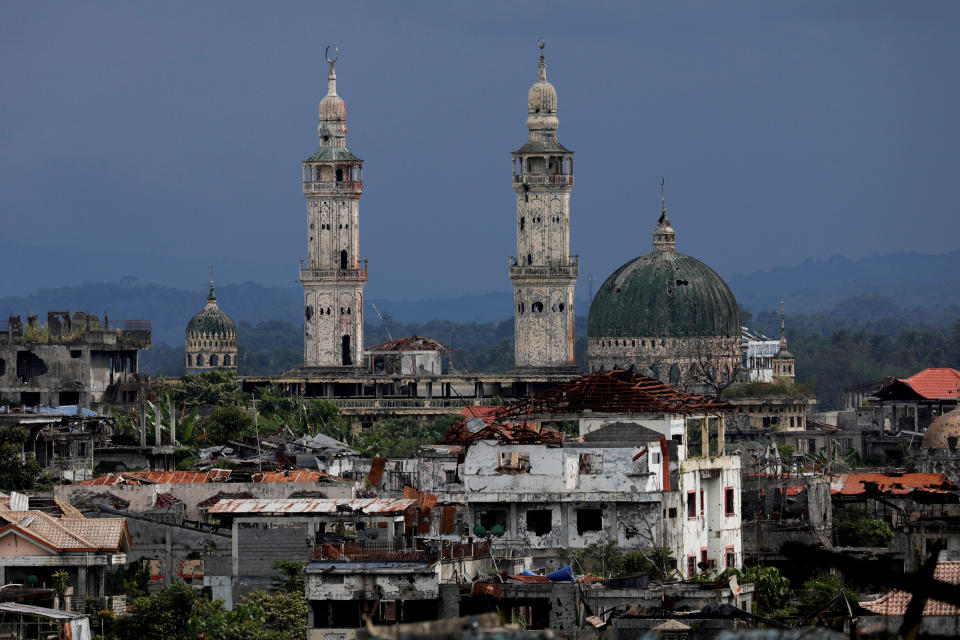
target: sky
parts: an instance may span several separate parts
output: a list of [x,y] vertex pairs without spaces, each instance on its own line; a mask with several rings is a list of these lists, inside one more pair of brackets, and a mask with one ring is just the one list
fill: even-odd
[[558,90],[559,141],[576,152],[571,251],[580,255],[580,288],[650,249],[662,178],[679,250],[699,258],[726,276],[839,255],[854,257],[907,250],[938,254],[956,248],[960,231],[957,198],[960,145],[960,4],[954,1],[658,2],[441,2],[6,2],[0,28],[0,252],[7,255],[7,291],[39,281],[49,286],[126,276],[199,289],[213,264],[221,281],[295,286],[298,260],[306,256],[307,229],[300,163],[317,148],[317,104],[326,92],[325,46],[339,46],[338,91],[347,104],[349,150],[365,160],[365,192],[360,202],[360,254],[369,260],[368,296],[416,299],[510,290],[507,256],[516,253],[515,208],[509,154],[526,142],[526,95],[537,76],[537,38],[546,38],[547,77]]

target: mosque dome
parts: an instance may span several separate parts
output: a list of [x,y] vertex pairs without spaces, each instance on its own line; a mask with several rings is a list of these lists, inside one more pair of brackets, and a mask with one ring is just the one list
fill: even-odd
[[185,351],[187,372],[191,373],[211,369],[236,369],[238,349],[236,324],[228,315],[219,309],[214,289],[213,280],[211,271],[210,290],[206,300],[205,308],[191,318],[185,330]]
[[954,449],[960,439],[960,403],[958,407],[939,416],[931,422],[923,436],[921,446],[924,448],[950,448],[950,443],[948,438],[954,438]]
[[218,308],[213,286],[212,285],[207,298],[207,303],[204,309],[192,317],[186,328],[186,334],[187,338],[203,336],[216,337],[236,337],[237,332],[236,325],[230,317]]
[[731,290],[720,276],[703,262],[674,250],[675,233],[663,210],[654,237],[654,250],[627,263],[614,272],[601,286],[591,305],[588,321],[588,334],[590,338],[611,337],[726,337],[739,336],[741,331],[739,306]]

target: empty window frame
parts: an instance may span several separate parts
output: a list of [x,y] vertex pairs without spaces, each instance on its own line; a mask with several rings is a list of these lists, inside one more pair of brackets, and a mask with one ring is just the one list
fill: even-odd
[[579,456],[579,474],[584,475],[599,474],[602,470],[602,454],[598,453],[581,453]]
[[602,531],[602,510],[598,508],[586,508],[576,510],[577,530],[579,535],[583,535],[585,532],[598,531]]
[[552,531],[552,511],[548,509],[537,509],[526,511],[526,528],[527,532],[540,536],[548,534]]
[[734,487],[725,487],[724,492],[724,497],[725,515],[730,516],[735,515],[735,496]]
[[530,454],[519,452],[500,452],[498,455],[498,473],[530,473]]
[[687,557],[687,578],[691,579],[695,577],[697,572],[697,558],[695,554],[689,554]]
[[735,550],[733,546],[727,546],[725,552],[725,568],[736,568],[736,555]]
[[688,519],[694,519],[697,517],[696,504],[696,490],[692,490],[687,492],[687,515]]

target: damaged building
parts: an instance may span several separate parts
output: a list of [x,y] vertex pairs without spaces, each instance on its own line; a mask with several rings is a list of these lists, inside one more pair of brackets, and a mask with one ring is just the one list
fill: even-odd
[[142,378],[138,371],[138,351],[149,348],[151,341],[151,324],[145,320],[128,320],[113,326],[105,314],[102,324],[98,316],[81,312],[50,312],[47,316],[47,323],[43,326],[36,315],[30,315],[25,326],[18,315],[11,316],[7,322],[0,321],[0,404],[35,406],[77,405],[98,410],[105,405],[131,405],[135,403]]
[[[691,577],[704,570],[740,566],[742,559],[740,524],[740,458],[711,447],[710,424],[717,426],[713,438],[723,443],[723,420],[734,408],[711,398],[680,392],[658,381],[629,372],[617,371],[592,373],[526,401],[503,408],[489,423],[477,418],[448,433],[440,444],[464,446],[463,461],[457,468],[457,483],[439,492],[442,499],[467,503],[470,528],[502,529],[504,543],[525,544],[544,564],[557,563],[558,550],[583,548],[592,543],[609,540],[625,549],[667,547],[673,551],[681,575]],[[686,435],[690,420],[698,420],[702,455],[690,455]],[[577,422],[581,437],[569,439],[546,423]]]

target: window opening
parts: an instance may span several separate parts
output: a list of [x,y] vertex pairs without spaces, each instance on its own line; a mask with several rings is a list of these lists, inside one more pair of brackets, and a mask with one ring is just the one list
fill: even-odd
[[725,494],[725,515],[730,516],[735,514],[735,504],[734,487],[726,487],[724,492]]
[[541,536],[551,533],[552,528],[552,511],[547,509],[538,509],[536,510],[528,510],[526,513],[526,527],[527,531],[536,535]]
[[498,455],[498,465],[497,472],[502,474],[505,473],[530,473],[530,454],[519,452],[500,452]]
[[587,509],[580,509],[576,510],[577,526],[577,530],[579,535],[592,531],[602,531],[602,510],[595,508],[589,508]]
[[352,366],[351,345],[351,341],[349,335],[343,335],[342,338],[342,364],[345,366]]
[[692,519],[696,518],[696,491],[688,491],[687,496],[687,515],[688,519]]

